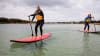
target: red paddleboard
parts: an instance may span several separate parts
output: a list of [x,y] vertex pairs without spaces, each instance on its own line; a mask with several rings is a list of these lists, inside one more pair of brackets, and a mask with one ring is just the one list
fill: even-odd
[[51,36],[51,34],[49,33],[45,34],[43,34],[41,38],[39,34],[39,36],[35,36],[26,38],[14,40],[9,40],[12,42],[21,42],[26,43],[38,41],[44,39],[45,39]]
[[93,33],[100,32],[100,31],[88,31],[80,30],[80,32],[88,32]]

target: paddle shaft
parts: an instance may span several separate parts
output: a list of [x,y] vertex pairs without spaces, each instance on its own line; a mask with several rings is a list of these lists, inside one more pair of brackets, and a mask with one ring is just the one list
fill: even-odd
[[[96,27],[94,23],[94,28],[96,32]],[[94,18],[93,17],[93,19],[94,19]]]
[[96,32],[96,27],[94,23],[94,28]]
[[[33,33],[32,24],[30,24],[31,29],[32,33],[32,37],[33,35]],[[29,18],[30,23],[31,21],[29,16]]]

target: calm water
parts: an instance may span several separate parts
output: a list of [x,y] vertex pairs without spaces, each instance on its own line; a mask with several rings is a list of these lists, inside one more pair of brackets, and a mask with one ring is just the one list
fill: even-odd
[[[31,35],[30,25],[28,24],[0,24],[0,56],[100,56],[100,33],[87,33],[79,32],[79,29],[82,29],[84,25],[78,24],[45,24],[44,27],[44,33],[52,33],[52,36],[42,41],[40,41],[32,43],[16,43],[10,42],[10,40],[15,39],[23,38],[28,37],[32,36]],[[100,27],[98,24],[96,27],[98,31],[100,31]],[[91,25],[91,30],[93,30],[93,25]],[[34,26],[33,24],[33,28],[34,30]]]

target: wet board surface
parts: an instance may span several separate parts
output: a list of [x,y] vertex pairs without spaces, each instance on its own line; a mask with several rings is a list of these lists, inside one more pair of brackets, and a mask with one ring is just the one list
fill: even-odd
[[21,42],[26,43],[33,42],[45,39],[51,36],[51,33],[46,33],[48,34],[43,34],[41,38],[39,34],[39,36],[35,36],[26,38],[13,40],[9,40],[12,42]]
[[80,32],[85,32],[96,33],[100,32],[100,31],[88,31],[80,30]]

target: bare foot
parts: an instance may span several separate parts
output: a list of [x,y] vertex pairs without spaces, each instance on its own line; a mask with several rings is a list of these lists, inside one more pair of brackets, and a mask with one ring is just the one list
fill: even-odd
[[41,40],[42,39],[42,35],[40,35]]

